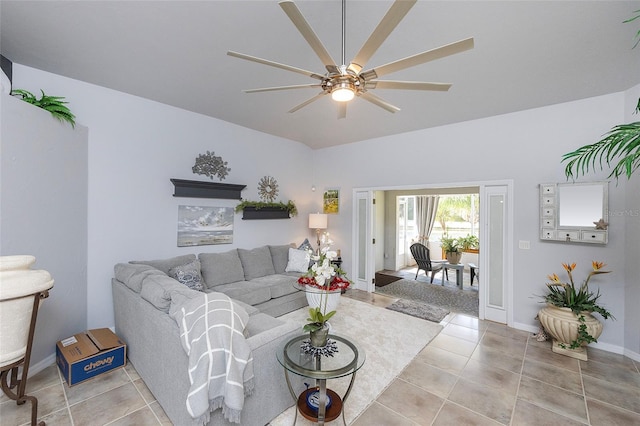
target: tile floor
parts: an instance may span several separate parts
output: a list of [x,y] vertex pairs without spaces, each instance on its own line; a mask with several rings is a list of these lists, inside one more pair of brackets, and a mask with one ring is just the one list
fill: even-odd
[[[353,426],[434,425],[640,425],[640,363],[625,357],[590,348],[588,363],[551,353],[549,342],[538,342],[527,333],[453,312],[442,321],[443,330],[405,369],[353,424]],[[39,418],[49,425],[170,425],[170,421],[131,365],[70,388],[63,382],[56,366],[52,365],[28,380],[28,392],[39,399]],[[19,407],[5,396],[0,395],[0,425],[5,426],[28,424],[30,417],[29,403]],[[385,296],[352,290],[345,295],[383,307],[396,300]]]
[[[589,347],[589,361],[585,362],[555,354],[550,349],[550,342],[539,342],[529,333],[468,316],[452,313],[441,322],[444,329],[405,369],[355,422],[353,426],[390,425],[562,425],[640,425],[640,363],[622,356]],[[394,300],[385,296],[352,291],[350,296],[385,307]]]

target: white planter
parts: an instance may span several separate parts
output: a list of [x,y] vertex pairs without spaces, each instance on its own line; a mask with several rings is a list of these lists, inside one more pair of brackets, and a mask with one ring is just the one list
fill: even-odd
[[[340,300],[341,292],[340,290],[333,292],[327,293],[319,289],[315,291],[306,288],[305,292],[308,303],[310,308],[320,307],[322,311],[323,315],[329,312],[336,310],[339,304]],[[325,307],[325,300],[326,302],[326,310]]]
[[446,258],[449,264],[459,264],[462,257],[462,252],[447,252],[446,254]]
[[[549,305],[538,312],[538,317],[540,322],[548,334],[553,337],[553,342],[552,351],[558,353],[586,361],[587,360],[586,343],[579,348],[573,349],[568,349],[572,342],[578,338],[578,331],[580,324],[576,315],[568,308],[562,308],[551,305]],[[581,312],[585,319],[585,324],[587,328],[587,332],[596,339],[601,335],[603,328],[602,323],[588,312]]]

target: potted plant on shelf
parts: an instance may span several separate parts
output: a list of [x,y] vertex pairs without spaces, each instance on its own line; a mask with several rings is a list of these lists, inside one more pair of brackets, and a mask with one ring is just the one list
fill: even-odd
[[286,203],[282,202],[275,202],[253,201],[244,200],[236,206],[235,211],[237,213],[243,211],[243,219],[276,219],[289,218],[297,215],[298,211],[294,202],[290,200]]
[[469,234],[464,237],[460,237],[457,239],[459,247],[463,252],[465,251],[474,253],[478,252],[479,245],[479,241],[478,237],[474,235]]
[[33,105],[48,111],[57,119],[62,122],[69,122],[74,129],[75,127],[75,116],[66,105],[68,102],[64,101],[64,97],[46,95],[41,89],[41,99],[37,99],[35,95],[28,91],[20,89],[11,90],[11,95],[17,97],[22,100]]
[[597,338],[601,335],[603,327],[601,322],[592,315],[593,311],[599,314],[605,319],[615,319],[609,311],[597,303],[600,296],[599,290],[595,293],[589,290],[588,285],[592,276],[611,272],[602,270],[604,263],[593,261],[592,268],[584,282],[579,287],[575,286],[572,274],[576,267],[576,263],[568,264],[562,264],[569,277],[569,283],[563,283],[555,272],[547,277],[552,281],[546,284],[549,292],[543,297],[548,306],[538,312],[538,318],[545,331],[553,337],[552,351],[558,353],[587,361],[586,345],[593,342],[597,342]]
[[445,235],[441,239],[441,246],[445,254],[448,263],[453,264],[457,264],[460,262],[462,255],[462,251],[460,248],[459,241],[456,239]]
[[[330,240],[320,250],[318,256],[310,252],[313,264],[304,275],[298,279],[298,284],[305,287],[305,291],[309,305],[309,317],[302,330],[310,333],[311,346],[316,347],[324,347],[327,343],[329,328],[327,321],[335,315],[342,291],[348,288],[351,282],[341,268],[331,262],[337,258],[337,252],[330,250]],[[326,239],[323,235],[323,244]]]

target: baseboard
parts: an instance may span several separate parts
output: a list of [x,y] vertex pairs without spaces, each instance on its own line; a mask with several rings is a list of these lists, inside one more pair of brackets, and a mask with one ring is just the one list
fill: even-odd
[[35,364],[30,364],[28,377],[31,377],[47,368],[56,362],[56,356],[55,352],[41,361]]
[[640,362],[640,353],[638,353],[625,349],[623,354],[628,357],[634,360],[635,361]]
[[529,324],[521,323],[513,323],[512,328],[533,333],[535,333],[539,330],[538,327]]
[[[640,354],[635,353],[627,350],[621,346],[605,343],[599,342],[601,343],[593,343],[588,346],[605,351],[617,354],[621,354],[629,357],[635,360],[640,360],[640,358],[635,358],[633,356],[640,357]],[[513,328],[534,333],[538,332],[538,327],[529,324],[519,323],[514,323]]]

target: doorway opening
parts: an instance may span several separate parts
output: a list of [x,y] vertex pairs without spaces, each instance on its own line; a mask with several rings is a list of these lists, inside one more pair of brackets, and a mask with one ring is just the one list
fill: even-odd
[[[478,318],[509,324],[513,314],[509,311],[512,295],[512,236],[513,231],[512,194],[513,181],[491,181],[462,186],[453,185],[400,187],[373,189],[354,189],[354,196],[361,204],[353,206],[359,213],[354,216],[354,239],[362,242],[354,248],[354,256],[361,255],[354,267],[362,272],[363,279],[358,281],[357,288],[371,292],[378,291],[383,292],[384,286],[376,272],[389,271],[399,275],[402,280],[417,283],[424,289],[435,286],[474,292],[477,297]],[[428,246],[432,260],[446,263],[436,272],[432,285],[430,272],[428,277],[414,267],[410,247],[416,241]],[[444,259],[439,240],[446,236],[457,240],[461,243],[472,239],[478,242],[477,247],[466,247],[463,260],[459,264]],[[437,195],[441,197],[452,196],[444,206],[464,202],[470,207],[448,214],[437,214],[437,209],[425,202],[426,198]],[[358,218],[367,219],[367,224],[359,222]],[[471,281],[471,271],[475,272],[472,286]],[[425,215],[425,208],[431,213]],[[425,216],[432,219],[425,222]]]

